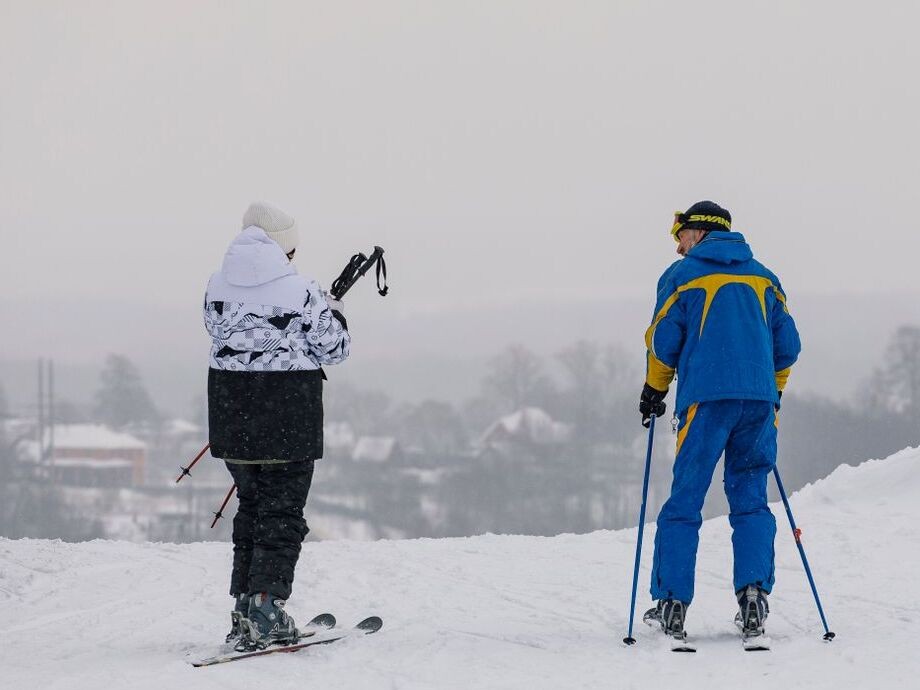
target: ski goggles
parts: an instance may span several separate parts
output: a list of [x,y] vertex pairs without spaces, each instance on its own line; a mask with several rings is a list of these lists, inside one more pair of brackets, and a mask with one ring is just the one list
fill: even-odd
[[678,234],[685,225],[687,221],[687,217],[685,213],[677,210],[674,214],[674,223],[671,230],[671,234],[676,242],[680,242]]

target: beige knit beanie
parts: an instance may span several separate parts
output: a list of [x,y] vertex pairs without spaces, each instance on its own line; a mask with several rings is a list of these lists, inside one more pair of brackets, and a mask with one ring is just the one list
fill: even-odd
[[299,240],[299,234],[295,219],[278,209],[264,202],[253,202],[243,216],[243,229],[252,226],[256,226],[262,229],[272,239],[280,245],[285,254],[289,253],[297,247]]

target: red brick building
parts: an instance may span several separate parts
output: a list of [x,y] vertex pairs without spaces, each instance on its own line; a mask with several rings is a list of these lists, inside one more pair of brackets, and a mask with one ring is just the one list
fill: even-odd
[[[55,479],[63,484],[102,486],[134,486],[143,484],[147,451],[147,446],[144,442],[129,434],[114,431],[102,425],[86,424],[69,424],[65,425],[55,425],[53,435],[53,446],[46,462]],[[49,434],[46,442],[52,442]]]

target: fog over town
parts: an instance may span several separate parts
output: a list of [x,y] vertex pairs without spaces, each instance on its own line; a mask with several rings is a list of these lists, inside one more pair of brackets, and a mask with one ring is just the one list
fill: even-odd
[[[804,346],[783,399],[779,462],[790,491],[850,464],[920,443],[920,290],[917,285],[920,96],[915,88],[918,8],[909,2],[867,6],[822,2],[668,4],[631,2],[373,3],[159,3],[0,2],[0,119],[0,317],[0,536],[173,541],[228,539],[235,498],[212,530],[210,525],[232,483],[222,463],[206,455],[180,484],[175,479],[208,441],[206,385],[210,340],[202,325],[202,296],[250,202],[262,198],[297,218],[303,244],[293,263],[327,289],[354,253],[385,248],[390,293],[379,298],[370,272],[344,299],[353,348],[349,361],[327,371],[324,451],[307,506],[311,540],[463,536],[488,532],[550,535],[635,525],[646,441],[636,407],[644,379],[645,342],[659,275],[676,257],[669,232],[675,211],[709,198],[731,210],[734,226],[781,279]],[[669,422],[658,427],[650,512],[667,497],[675,444]],[[708,494],[707,516],[726,511],[718,485]]]

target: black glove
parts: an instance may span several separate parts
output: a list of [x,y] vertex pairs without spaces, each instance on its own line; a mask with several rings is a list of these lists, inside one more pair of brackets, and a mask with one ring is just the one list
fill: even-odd
[[651,416],[661,417],[665,414],[666,408],[664,401],[668,390],[660,391],[652,387],[647,382],[644,386],[640,397],[639,410],[642,415],[642,425],[647,428],[650,426],[650,422]]

